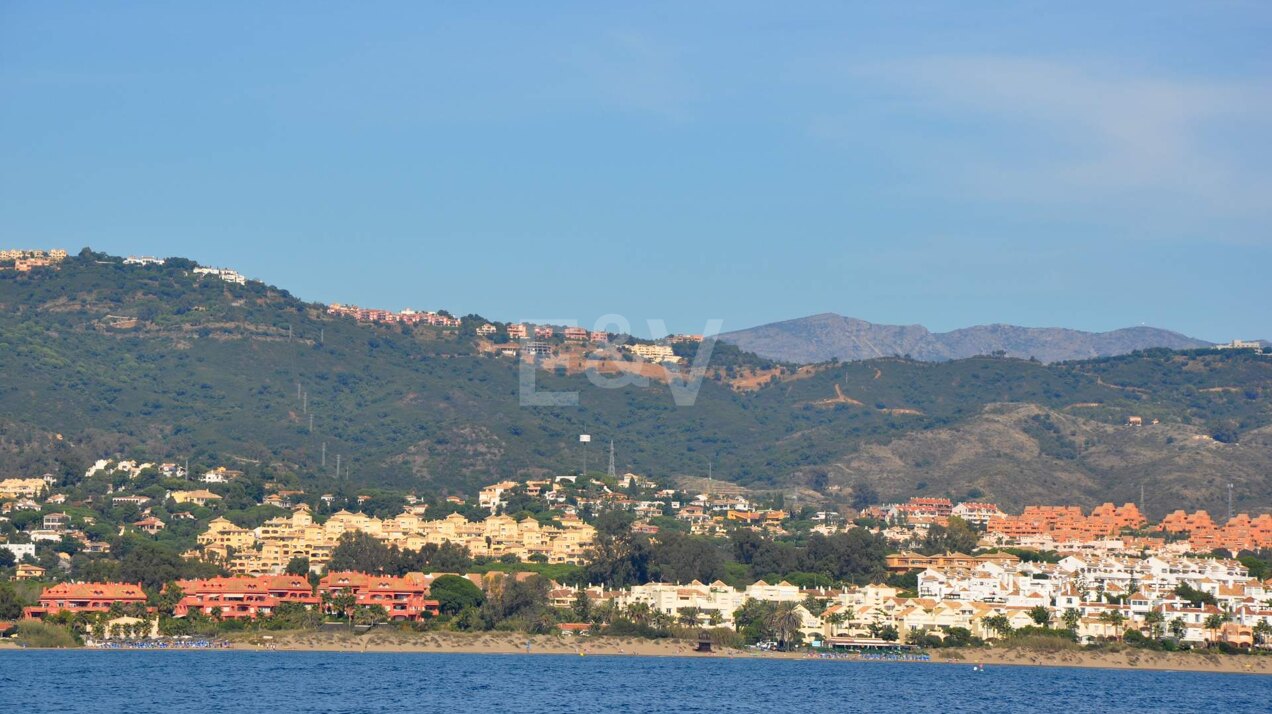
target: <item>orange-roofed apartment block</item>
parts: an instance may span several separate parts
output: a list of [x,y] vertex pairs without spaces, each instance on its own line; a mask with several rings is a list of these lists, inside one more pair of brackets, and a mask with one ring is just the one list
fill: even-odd
[[184,617],[197,611],[210,616],[218,614],[224,619],[245,619],[271,615],[283,603],[292,602],[309,608],[319,605],[320,599],[314,594],[311,584],[302,576],[276,576],[244,577],[222,577],[207,579],[178,581],[177,585],[184,595],[173,608],[174,617]]
[[44,590],[39,599],[39,605],[24,608],[24,616],[30,618],[38,618],[62,612],[79,613],[106,613],[115,604],[146,604],[147,596],[138,584],[124,583],[60,583]]
[[1142,528],[1147,522],[1136,506],[1130,502],[1119,507],[1107,502],[1093,510],[1090,516],[1084,515],[1081,508],[1076,506],[1027,506],[1020,515],[990,518],[987,528],[988,532],[1011,538],[1017,538],[1047,534],[1058,542],[1091,540],[1119,534],[1125,528]]
[[1246,514],[1237,514],[1221,527],[1217,525],[1208,513],[1200,510],[1188,515],[1184,510],[1176,510],[1165,517],[1157,528],[1166,533],[1187,533],[1192,552],[1209,552],[1216,549],[1224,549],[1234,552],[1245,550],[1255,551],[1272,547],[1272,515],[1265,514],[1252,518]]
[[322,577],[318,587],[320,595],[329,595],[344,592],[354,595],[357,607],[382,605],[391,620],[416,621],[439,614],[439,601],[427,598],[430,593],[429,583],[421,573],[411,573],[402,577],[372,575],[354,572],[335,572]]

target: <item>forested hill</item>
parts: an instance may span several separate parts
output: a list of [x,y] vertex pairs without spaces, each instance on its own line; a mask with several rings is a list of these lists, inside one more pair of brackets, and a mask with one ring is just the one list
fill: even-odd
[[[345,479],[388,486],[466,494],[500,478],[575,471],[582,461],[578,433],[593,434],[589,466],[604,470],[608,440],[615,440],[619,468],[665,478],[703,474],[712,461],[716,477],[762,488],[800,489],[801,497],[849,501],[854,494],[873,490],[886,498],[920,494],[992,498],[1004,504],[1138,500],[1141,484],[1148,484],[1150,510],[1226,504],[1225,484],[1232,481],[1239,507],[1256,510],[1272,504],[1272,359],[1246,351],[1145,352],[1122,357],[1048,365],[1020,359],[979,358],[936,363],[891,359],[779,369],[757,390],[735,390],[725,369],[704,382],[694,406],[677,408],[665,383],[605,390],[565,371],[537,372],[537,389],[578,392],[578,407],[522,407],[517,363],[482,352],[468,321],[462,329],[362,325],[258,282],[239,285],[192,273],[193,262],[175,259],[162,266],[127,266],[112,256],[84,253],[53,269],[0,273],[0,474],[80,473],[93,459],[120,456],[296,474],[312,484],[332,481],[338,454]],[[760,364],[736,351],[725,355],[732,363]],[[1140,416],[1143,426],[1126,426],[1130,416]]]

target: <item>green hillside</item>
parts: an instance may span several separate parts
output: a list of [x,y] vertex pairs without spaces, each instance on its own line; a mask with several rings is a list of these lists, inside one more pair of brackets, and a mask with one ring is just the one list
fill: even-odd
[[[716,477],[762,488],[801,486],[811,497],[848,498],[854,486],[868,481],[884,496],[978,490],[1007,504],[1021,498],[1011,483],[1040,483],[1054,471],[1075,474],[1051,500],[1090,503],[1179,465],[1164,440],[1157,459],[1109,455],[1129,416],[1140,416],[1150,429],[1176,429],[1177,436],[1233,447],[1184,478],[1172,499],[1211,504],[1211,470],[1249,470],[1247,506],[1265,508],[1272,500],[1256,447],[1272,419],[1272,359],[1249,352],[1204,350],[1188,353],[1161,351],[1055,365],[988,357],[936,363],[889,359],[828,365],[783,377],[754,392],[737,392],[722,372],[704,382],[693,407],[676,407],[666,384],[601,390],[582,376],[538,372],[538,389],[579,392],[578,407],[522,407],[516,363],[479,353],[470,329],[361,325],[257,282],[241,286],[190,273],[193,262],[173,259],[163,266],[124,266],[118,258],[85,252],[52,269],[0,274],[0,473],[79,472],[92,459],[123,456],[295,474],[306,481],[334,480],[337,454],[343,475],[354,482],[464,494],[502,477],[578,470],[582,456],[576,435],[593,434],[589,465],[603,470],[609,438],[615,440],[619,468],[662,477],[703,474],[711,460]],[[1002,478],[980,478],[953,465],[916,462],[876,469],[868,457],[872,449],[901,448],[917,437],[979,428],[1003,403],[1032,405],[1039,411],[1012,428],[1032,443],[1029,459],[987,447],[973,463],[976,471],[1003,472]],[[732,347],[718,358],[731,367],[767,366]]]

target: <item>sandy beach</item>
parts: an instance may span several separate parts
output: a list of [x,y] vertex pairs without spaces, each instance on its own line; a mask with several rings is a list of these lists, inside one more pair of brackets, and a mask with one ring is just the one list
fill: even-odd
[[[546,654],[654,656],[683,656],[694,654],[696,642],[673,639],[652,640],[633,638],[566,635],[531,635],[503,632],[471,633],[438,632],[415,633],[386,628],[378,628],[366,634],[332,631],[234,634],[229,637],[234,649],[296,651],[421,652],[491,654]],[[748,656],[752,654],[740,650],[717,651],[714,656]]]
[[[418,652],[435,653],[597,655],[612,656],[676,656],[785,659],[816,659],[803,652],[784,653],[718,648],[708,655],[695,652],[696,642],[672,639],[652,640],[633,638],[566,635],[530,635],[497,632],[483,633],[413,633],[385,628],[362,634],[339,632],[240,633],[231,637],[232,648],[246,650],[373,652]],[[973,649],[932,651],[930,662],[883,662],[879,664],[918,664],[1073,667],[1255,674],[1272,675],[1272,656],[1248,656],[1185,652],[1159,652],[1129,649],[1118,652],[1091,652],[1079,650],[1052,652],[1013,648],[981,648]]]
[[937,650],[932,652],[932,662],[944,663],[1029,666],[1072,667],[1255,674],[1272,675],[1272,656],[1251,656],[1215,654],[1196,652],[1160,652],[1132,649],[1116,652],[1063,651],[1051,652],[1011,648],[982,648],[962,650]]

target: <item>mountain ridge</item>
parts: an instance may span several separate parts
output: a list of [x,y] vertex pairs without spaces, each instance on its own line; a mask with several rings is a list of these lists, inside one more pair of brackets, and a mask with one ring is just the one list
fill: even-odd
[[1054,362],[1114,356],[1151,348],[1188,349],[1211,347],[1212,343],[1160,328],[1140,326],[1097,332],[1051,327],[1037,328],[998,323],[960,328],[946,332],[933,332],[922,325],[898,325],[880,324],[827,312],[724,333],[718,338],[744,350],[771,359],[804,364],[836,360],[847,361],[904,355],[922,361],[941,361],[996,354],[1009,357]]
[[[1134,497],[1143,482],[1158,490],[1158,507],[1216,508],[1225,504],[1221,484],[1236,483],[1236,500],[1253,509],[1272,507],[1272,468],[1265,448],[1272,443],[1272,358],[1243,350],[1151,350],[1124,356],[1053,364],[989,356],[936,362],[890,357],[803,367],[764,365],[732,345],[718,344],[694,406],[677,407],[663,382],[600,388],[581,373],[534,362],[537,390],[578,393],[575,407],[529,407],[520,401],[519,362],[497,356],[477,333],[478,315],[461,327],[368,323],[337,315],[261,282],[239,284],[197,272],[194,261],[172,259],[165,265],[131,266],[90,252],[66,259],[58,270],[0,271],[0,373],[13,378],[0,381],[0,472],[77,478],[97,458],[188,462],[195,469],[227,464],[324,491],[369,487],[464,495],[498,480],[578,472],[581,433],[617,444],[617,467],[658,478],[704,475],[711,463],[715,477],[757,489],[813,491],[827,502],[844,503],[858,483],[870,484],[885,499],[978,492],[1008,508],[1042,496],[1086,506]],[[552,351],[578,348],[554,337]]]

